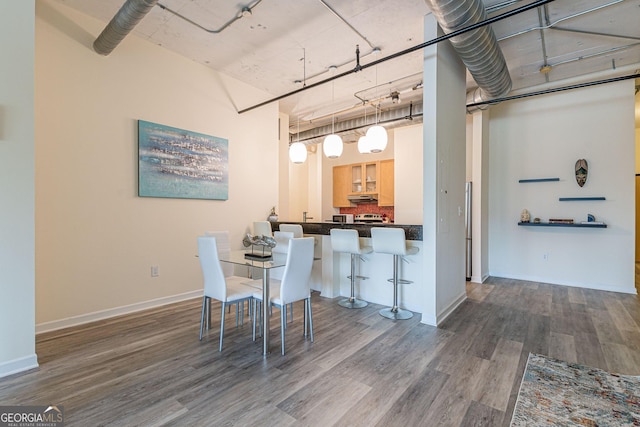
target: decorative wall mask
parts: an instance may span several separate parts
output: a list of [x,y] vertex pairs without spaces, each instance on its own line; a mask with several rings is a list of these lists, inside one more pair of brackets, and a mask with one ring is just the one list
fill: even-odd
[[576,180],[579,186],[583,187],[586,182],[588,174],[588,165],[586,159],[578,159],[575,165],[575,172]]

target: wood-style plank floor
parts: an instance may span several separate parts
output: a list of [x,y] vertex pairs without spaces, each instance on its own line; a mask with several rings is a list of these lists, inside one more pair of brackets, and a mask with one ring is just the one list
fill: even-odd
[[[358,310],[343,309],[335,301],[313,296],[315,343],[311,343],[302,336],[302,305],[294,307],[294,321],[287,329],[287,355],[280,356],[279,322],[277,309],[272,322],[272,354],[263,359],[260,342],[252,342],[249,323],[235,329],[233,313],[228,315],[223,353],[218,352],[218,319],[201,343],[198,339],[200,299],[54,332],[38,335],[36,347],[40,365],[38,369],[0,379],[0,405],[64,405],[66,426],[227,426],[244,425],[313,426],[508,426],[529,351],[625,374],[640,374],[640,304],[636,296],[495,278],[482,285],[468,283],[466,300],[439,329],[419,323],[419,315],[407,321],[392,321],[378,315],[377,304]],[[220,304],[214,304],[213,313],[219,315]]]

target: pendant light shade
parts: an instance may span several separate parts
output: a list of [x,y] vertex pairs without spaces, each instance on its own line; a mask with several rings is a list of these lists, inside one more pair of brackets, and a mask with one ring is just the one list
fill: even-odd
[[364,135],[360,137],[358,141],[357,146],[359,153],[363,154],[367,154],[371,153],[368,138]]
[[368,141],[368,145],[371,153],[377,153],[381,152],[385,149],[387,145],[388,139],[387,133],[385,128],[379,125],[375,125],[367,130],[366,136]]
[[300,164],[305,162],[307,158],[307,151],[306,147],[303,143],[299,142],[294,142],[296,143],[291,144],[289,148],[289,155],[290,159],[293,163]]
[[326,157],[333,159],[340,157],[343,151],[343,142],[340,136],[332,134],[327,136],[324,140],[323,145],[323,151]]

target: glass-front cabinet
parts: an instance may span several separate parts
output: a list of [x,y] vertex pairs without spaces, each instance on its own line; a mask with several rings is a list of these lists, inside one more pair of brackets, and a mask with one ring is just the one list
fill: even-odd
[[355,164],[351,165],[351,194],[375,194],[378,190],[378,162],[368,162],[370,163]]

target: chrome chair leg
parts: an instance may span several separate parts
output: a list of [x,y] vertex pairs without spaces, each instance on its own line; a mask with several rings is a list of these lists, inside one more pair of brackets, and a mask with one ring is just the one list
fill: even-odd
[[223,343],[224,329],[225,313],[225,309],[226,303],[222,301],[221,315],[220,336],[219,351],[221,352],[222,351]]
[[203,332],[205,324],[206,310],[208,297],[204,296],[203,299],[201,316],[200,329],[200,334],[199,338],[200,342],[202,340]]
[[281,309],[281,349],[282,355],[285,355],[285,330],[286,322],[287,306],[286,304],[282,304]]

